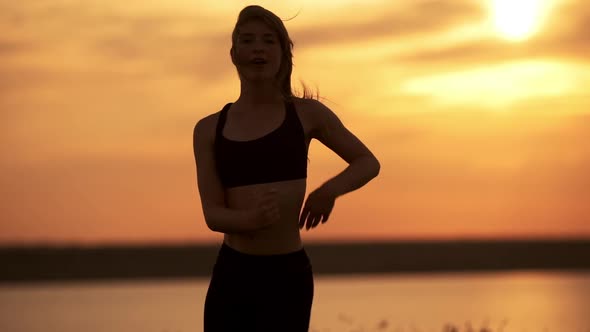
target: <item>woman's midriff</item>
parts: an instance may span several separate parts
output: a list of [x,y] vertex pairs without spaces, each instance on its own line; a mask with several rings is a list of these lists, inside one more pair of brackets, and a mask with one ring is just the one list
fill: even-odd
[[305,197],[306,183],[306,179],[299,179],[297,180],[285,181],[245,186],[227,189],[226,195],[228,207],[241,209],[254,208],[256,204],[256,193],[274,188],[278,191],[278,198],[279,212],[281,217],[278,222],[266,228],[254,232],[225,234],[224,241],[227,245],[239,251],[250,254],[259,255],[266,255],[290,253],[299,250],[303,247],[298,224],[300,211]]

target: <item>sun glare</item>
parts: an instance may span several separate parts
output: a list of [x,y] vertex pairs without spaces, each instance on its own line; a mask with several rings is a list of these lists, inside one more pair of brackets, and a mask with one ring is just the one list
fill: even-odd
[[495,29],[503,38],[514,41],[520,41],[528,38],[534,34],[539,27],[542,13],[547,1],[539,0],[492,0],[492,17]]

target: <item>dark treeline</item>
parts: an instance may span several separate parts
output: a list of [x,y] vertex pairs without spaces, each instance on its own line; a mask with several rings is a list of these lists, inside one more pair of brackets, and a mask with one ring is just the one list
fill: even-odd
[[[539,270],[590,270],[590,239],[571,240],[432,241],[362,242],[338,243],[310,243],[305,245],[313,265],[314,273],[319,274],[452,272],[460,271]],[[188,245],[147,246],[69,247],[0,247],[0,282],[17,282],[109,279],[204,277],[210,275],[219,245]]]

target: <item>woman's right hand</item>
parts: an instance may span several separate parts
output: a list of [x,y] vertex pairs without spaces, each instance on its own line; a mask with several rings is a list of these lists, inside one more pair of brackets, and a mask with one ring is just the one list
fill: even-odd
[[260,228],[266,228],[276,223],[280,220],[280,214],[278,200],[278,190],[275,188],[271,188],[260,191],[256,195],[256,208],[259,212],[260,218],[257,218],[257,226]]

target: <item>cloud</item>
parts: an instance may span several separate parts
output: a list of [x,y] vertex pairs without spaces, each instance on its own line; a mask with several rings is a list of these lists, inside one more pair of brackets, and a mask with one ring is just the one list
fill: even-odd
[[471,21],[479,20],[484,15],[482,7],[470,1],[414,1],[406,3],[403,7],[392,6],[388,8],[370,8],[370,12],[366,10],[361,13],[353,11],[349,12],[344,15],[334,15],[338,18],[337,22],[327,19],[325,23],[297,29],[292,34],[297,45],[298,40],[305,47],[338,43],[352,43],[369,39],[384,38],[399,38],[437,32]]
[[[210,84],[224,81],[236,74],[229,58],[230,36],[234,21],[222,18],[199,11],[135,11],[125,12],[105,6],[88,5],[74,5],[63,2],[56,4],[45,3],[34,7],[18,6],[12,10],[22,18],[12,31],[16,38],[26,38],[20,43],[0,42],[0,53],[18,52],[36,58],[63,52],[69,57],[77,57],[64,60],[88,64],[84,68],[66,67],[61,70],[88,75],[93,71],[118,71],[122,73],[137,74],[143,78],[178,77],[191,80],[198,84]],[[304,27],[293,27],[292,36],[304,47],[337,43],[353,43],[371,38],[411,36],[441,30],[481,16],[481,8],[469,1],[416,1],[390,8],[367,7],[361,15],[351,7],[332,11],[339,21],[330,20],[326,23],[305,23]],[[39,33],[30,34],[33,29]]]
[[[427,65],[449,68],[468,67],[476,64],[489,63],[497,63],[523,59],[552,57],[579,61],[587,61],[590,57],[590,36],[587,32],[587,25],[590,20],[590,6],[580,1],[570,6],[557,8],[553,14],[553,19],[546,22],[546,29],[530,40],[520,43],[513,43],[504,40],[488,38],[454,44],[449,44],[424,50],[412,51],[391,57],[390,60],[396,64]],[[563,17],[569,17],[565,21]]]
[[[199,33],[192,33],[185,35],[150,34],[144,33],[137,37],[132,36],[128,31],[118,35],[102,37],[95,41],[92,47],[98,55],[103,56],[105,60],[116,66],[125,65],[132,63],[145,63],[143,69],[159,76],[164,75],[175,75],[191,77],[201,82],[205,80],[209,82],[214,82],[225,78],[234,72],[229,55],[230,42],[229,37],[218,33],[203,35]],[[225,57],[226,61],[219,61]]]
[[54,84],[63,79],[63,75],[54,70],[42,68],[12,67],[0,65],[0,94],[1,99],[0,103],[5,102],[8,96],[15,97],[14,99],[23,101],[21,97],[27,93],[34,90],[46,88],[50,88]]
[[[140,68],[157,76],[180,76],[195,80],[201,83],[205,81],[210,83],[222,80],[235,72],[229,58],[230,38],[230,33],[219,27],[220,23],[213,23],[209,17],[195,15],[173,14],[160,16],[131,17],[121,18],[116,16],[102,17],[104,26],[116,26],[116,29],[107,29],[96,37],[88,47],[98,56],[102,56],[104,60],[114,66],[127,66],[136,63],[143,64]],[[225,57],[226,61],[219,61]]]
[[14,41],[0,40],[0,57],[9,55],[16,55],[28,52],[35,51],[35,44],[26,42],[18,41]]
[[[388,122],[397,124],[373,129],[379,132],[379,141],[374,143],[376,155],[382,160],[383,176],[391,178],[392,188],[430,191],[438,188],[450,192],[472,193],[478,191],[492,190],[498,192],[508,190],[515,195],[548,196],[576,199],[590,195],[590,174],[586,171],[590,165],[590,153],[586,142],[590,142],[590,114],[559,115],[554,112],[507,113],[500,116],[488,112],[476,113],[472,112],[454,113],[444,113],[400,117]],[[553,108],[547,105],[545,111],[549,111]]]
[[560,8],[554,13],[553,18],[548,24],[549,29],[536,40],[534,40],[534,46],[547,49],[567,57],[574,57],[578,59],[587,59],[590,54],[590,36],[588,33],[588,22],[590,22],[590,4],[583,1],[579,1]]
[[[39,62],[48,69],[54,70],[58,67],[64,72],[87,75],[93,72],[118,71],[122,73],[142,74],[142,77],[180,76],[191,79],[214,81],[220,77],[226,77],[234,71],[229,58],[230,32],[230,25],[214,16],[201,11],[157,11],[137,9],[133,11],[116,9],[109,5],[57,3],[46,2],[34,6],[12,5],[10,11],[14,17],[21,17],[0,25],[5,32],[0,38],[0,56],[13,54],[28,58],[27,63],[21,63],[17,66],[31,69],[33,64]],[[62,61],[56,64],[46,61],[57,56]],[[227,62],[219,61],[221,55],[227,55]],[[0,68],[9,65],[0,63]]]

